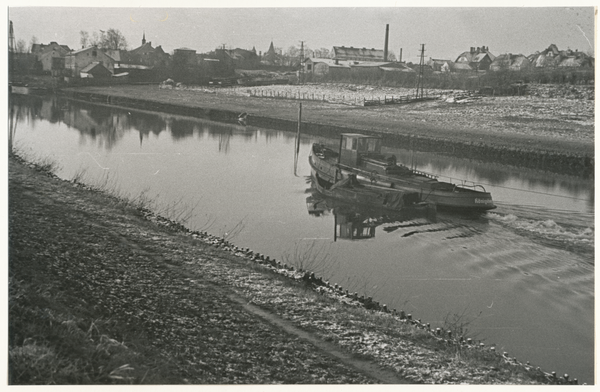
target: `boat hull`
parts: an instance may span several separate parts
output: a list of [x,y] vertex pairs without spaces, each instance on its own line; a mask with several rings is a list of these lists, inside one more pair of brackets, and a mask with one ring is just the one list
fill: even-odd
[[374,189],[391,191],[396,190],[403,192],[410,191],[419,193],[422,202],[435,203],[439,209],[469,211],[484,211],[496,208],[494,204],[490,193],[483,191],[472,189],[441,182],[434,179],[419,175],[399,176],[382,175],[377,173],[337,164],[336,153],[331,150],[321,149],[318,153],[313,149],[309,157],[309,161],[313,175],[317,175],[327,181],[334,183],[351,175],[355,175],[358,181],[365,186]]

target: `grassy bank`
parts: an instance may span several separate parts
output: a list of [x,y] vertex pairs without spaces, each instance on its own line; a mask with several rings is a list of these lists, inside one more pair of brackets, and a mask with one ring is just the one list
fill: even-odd
[[264,384],[280,383],[345,384],[392,383],[543,384],[568,382],[478,343],[461,335],[464,325],[458,322],[437,326],[412,319],[409,315],[390,311],[370,300],[358,298],[286,264],[278,262],[204,233],[190,232],[178,224],[155,215],[136,202],[120,199],[70,181],[61,181],[46,171],[52,166],[28,164],[13,156],[9,161],[9,379],[11,384]]

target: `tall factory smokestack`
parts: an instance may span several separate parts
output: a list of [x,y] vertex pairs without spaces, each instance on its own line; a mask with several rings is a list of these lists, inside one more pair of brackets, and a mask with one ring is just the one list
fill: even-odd
[[386,24],[385,40],[384,49],[384,61],[387,62],[388,60],[388,47],[389,29],[389,24]]

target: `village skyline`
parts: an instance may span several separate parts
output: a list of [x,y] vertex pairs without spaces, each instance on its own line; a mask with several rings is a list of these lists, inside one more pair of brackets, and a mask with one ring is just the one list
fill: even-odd
[[405,62],[418,62],[421,44],[425,44],[425,57],[455,60],[457,56],[472,47],[486,46],[494,55],[508,53],[528,55],[546,49],[553,43],[561,50],[569,49],[594,55],[594,7],[565,8],[561,7],[535,8],[441,8],[437,7],[413,8],[391,7],[365,8],[191,8],[123,8],[11,7],[8,11],[8,19],[14,23],[15,39],[25,41],[29,47],[34,36],[37,43],[47,44],[53,41],[75,50],[81,48],[80,32],[85,31],[91,34],[110,29],[120,30],[127,42],[129,50],[139,47],[143,37],[155,46],[161,46],[167,54],[179,48],[189,48],[203,54],[224,46],[229,49],[238,48],[266,53],[271,43],[285,53],[292,45],[299,48],[301,44],[313,50],[323,49],[331,50],[333,46],[350,46],[383,49],[386,24],[389,24],[389,50]]

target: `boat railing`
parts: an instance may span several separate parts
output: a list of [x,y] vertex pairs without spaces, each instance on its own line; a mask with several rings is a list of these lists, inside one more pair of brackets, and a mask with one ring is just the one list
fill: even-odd
[[415,170],[412,171],[417,174],[424,175],[429,178],[435,179],[439,181],[443,180],[453,184],[457,184],[458,187],[470,189],[475,190],[480,190],[486,192],[485,188],[480,184],[475,183],[474,181],[455,178],[448,176],[436,175],[429,173],[424,172]]
[[[486,192],[485,188],[481,185],[469,180],[455,178],[448,176],[438,175],[417,170],[413,169],[412,171],[414,174],[424,176],[430,179],[440,181],[446,181],[452,184],[456,184],[457,187],[475,190],[480,190]],[[356,173],[360,173],[364,175],[368,176],[374,180],[379,178],[380,179],[390,181],[394,181],[393,177],[378,173],[374,172],[368,172],[349,166],[341,164],[337,164],[340,168]]]
[[412,168],[412,172],[415,174],[427,177],[428,178],[436,180],[439,180],[440,176],[425,172],[413,169]]

